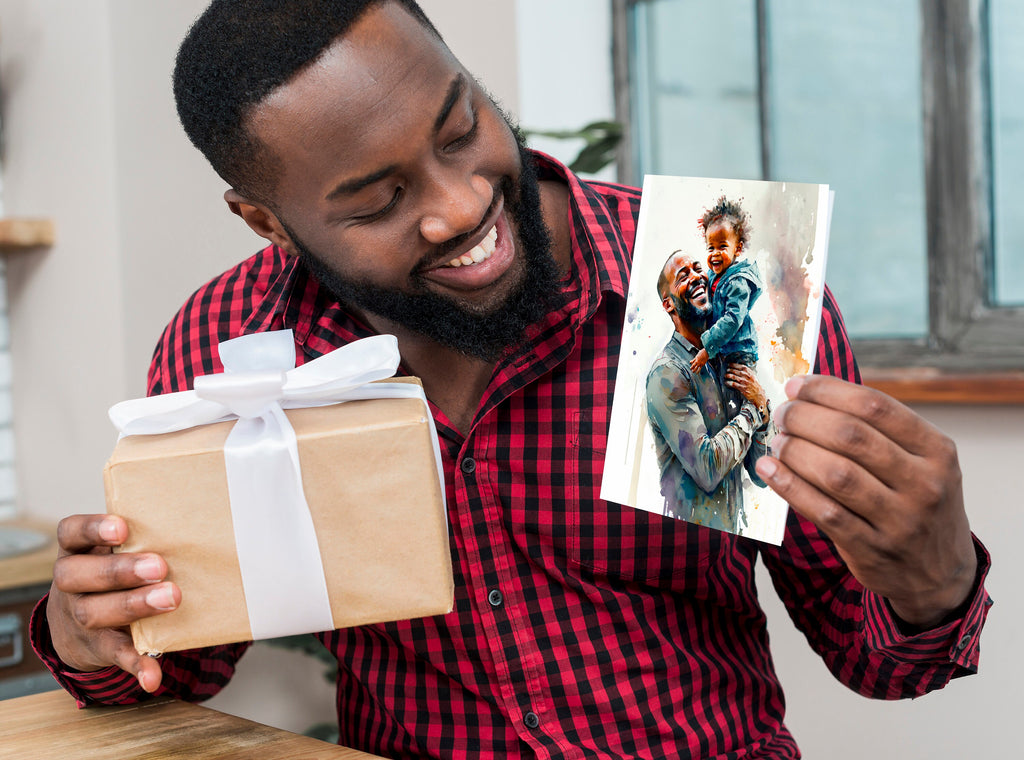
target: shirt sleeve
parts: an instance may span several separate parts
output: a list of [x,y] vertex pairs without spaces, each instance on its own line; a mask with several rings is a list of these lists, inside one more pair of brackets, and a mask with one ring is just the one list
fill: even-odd
[[[952,678],[977,671],[979,652],[979,635],[992,602],[983,585],[991,561],[983,546],[975,539],[978,567],[975,586],[965,603],[949,618],[930,630],[915,632],[906,630],[883,597],[865,589],[849,572],[831,541],[808,521],[790,509],[785,539],[781,547],[761,546],[761,554],[779,594],[793,620],[838,680],[865,696],[889,699],[919,696],[948,683]],[[826,289],[816,371],[858,382],[860,378],[839,312],[830,293]]]
[[671,364],[657,364],[648,376],[647,387],[647,408],[650,421],[665,439],[676,459],[699,487],[707,493],[713,493],[732,469],[743,461],[750,447],[755,431],[763,422],[755,406],[748,401],[743,404],[739,413],[713,437],[709,433],[686,374]]
[[[91,672],[82,672],[69,667],[60,660],[53,646],[46,617],[47,596],[36,605],[31,617],[29,631],[33,650],[64,690],[75,698],[80,708],[90,704],[133,704],[151,697],[141,688],[133,675],[114,666]],[[161,685],[154,696],[167,696],[195,702],[212,697],[225,686],[233,674],[238,660],[250,646],[251,642],[164,654],[159,660],[163,674]]]
[[713,358],[721,352],[721,348],[733,338],[747,316],[749,310],[753,286],[744,276],[735,276],[719,286],[724,290],[725,309],[723,315],[710,326],[701,336],[701,341],[709,356]]

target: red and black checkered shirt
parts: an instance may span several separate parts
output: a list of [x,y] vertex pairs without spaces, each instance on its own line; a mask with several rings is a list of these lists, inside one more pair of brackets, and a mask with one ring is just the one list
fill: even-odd
[[[754,591],[754,565],[760,554],[794,621],[839,680],[867,696],[890,698],[920,695],[976,668],[979,634],[989,602],[980,582],[962,617],[924,634],[904,636],[884,600],[860,587],[830,544],[813,526],[791,511],[784,544],[774,547],[600,500],[599,490],[623,320],[629,267],[640,197],[638,190],[598,183],[585,184],[542,156],[541,176],[558,176],[570,184],[573,269],[568,303],[535,330],[528,346],[498,363],[470,430],[463,436],[434,408],[444,463],[456,588],[454,612],[444,616],[320,633],[318,638],[338,658],[337,703],[343,744],[387,756],[691,757],[798,756],[797,746],[783,724],[784,701],[769,653],[765,619]],[[154,394],[187,389],[193,377],[219,371],[218,342],[249,332],[292,328],[300,363],[369,334],[283,251],[270,246],[197,291],[169,325],[155,353],[148,390]],[[226,683],[247,644],[165,655],[162,692],[192,700],[212,695]],[[127,702],[144,697],[131,677],[113,668],[85,675],[64,670],[53,654],[39,610],[33,637],[62,684],[82,701]],[[826,293],[816,370],[856,381],[858,373],[836,305]]]

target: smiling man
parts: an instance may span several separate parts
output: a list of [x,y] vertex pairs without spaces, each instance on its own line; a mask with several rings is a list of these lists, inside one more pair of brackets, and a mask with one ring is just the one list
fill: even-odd
[[[983,583],[989,560],[968,529],[954,447],[947,438],[892,400],[860,386],[839,313],[826,292],[817,370],[826,375],[789,386],[793,400],[773,413],[782,433],[756,472],[793,505],[783,546],[769,546],[600,500],[599,491],[639,201],[637,189],[582,181],[552,159],[520,149],[513,129],[411,0],[217,0],[196,24],[180,50],[174,87],[185,131],[228,184],[227,205],[270,245],[199,289],[167,327],[154,354],[148,390],[155,394],[189,388],[194,377],[221,370],[215,346],[242,333],[291,328],[299,363],[361,338],[387,331],[398,336],[403,371],[422,378],[437,426],[446,480],[456,586],[454,611],[446,616],[321,632],[318,639],[338,658],[337,701],[342,743],[391,757],[738,757],[797,757],[754,585],[754,564],[761,555],[794,619],[839,679],[865,695],[890,698],[923,694],[977,668],[977,638],[989,604]],[[247,643],[140,658],[124,628],[134,620],[175,609],[182,599],[162,556],[110,552],[127,539],[128,526],[117,516],[79,515],[61,521],[54,585],[32,619],[33,644],[63,686],[83,702],[133,702],[154,693],[201,700],[225,685]],[[703,284],[684,291],[688,300],[707,302]]]
[[740,465],[744,466],[755,484],[765,486],[755,469],[756,461],[767,454],[771,426],[768,398],[748,365],[730,364],[721,374],[727,386],[735,389],[744,403],[734,412],[728,412],[718,369],[702,365],[696,372],[690,367],[702,344],[701,339],[712,311],[708,296],[708,279],[699,261],[679,250],[669,255],[656,283],[663,306],[675,329],[649,372],[646,385],[647,412],[655,442],[666,516],[684,519],[706,527],[742,534],[745,521]]

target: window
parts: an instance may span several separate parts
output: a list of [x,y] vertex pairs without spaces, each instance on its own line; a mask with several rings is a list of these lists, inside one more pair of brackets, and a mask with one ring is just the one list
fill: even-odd
[[619,175],[635,183],[645,173],[740,177],[830,183],[836,191],[828,270],[862,364],[875,367],[932,367],[950,372],[991,371],[1024,368],[1024,228],[1014,213],[1024,200],[1024,104],[1015,95],[1024,85],[1024,60],[1010,53],[1024,44],[1024,18],[1010,7],[1014,0],[960,1],[861,0],[857,3],[809,3],[798,0],[614,0],[615,58],[619,119],[629,126]]

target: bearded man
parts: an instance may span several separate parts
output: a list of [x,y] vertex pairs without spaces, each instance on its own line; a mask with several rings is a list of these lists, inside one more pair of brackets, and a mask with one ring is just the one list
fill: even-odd
[[673,323],[673,334],[649,371],[646,384],[646,404],[659,464],[665,516],[683,519],[703,526],[740,534],[746,525],[740,466],[745,467],[753,483],[761,487],[765,485],[756,471],[756,460],[768,454],[768,441],[771,434],[770,410],[766,395],[749,366],[738,364],[729,365],[722,376],[728,386],[737,390],[744,402],[732,415],[727,411],[717,369],[705,365],[693,372],[690,364],[702,346],[701,335],[706,330],[711,311],[708,295],[708,280],[699,261],[679,250],[671,254],[659,274],[657,285],[662,304]]
[[[977,637],[989,603],[982,582],[989,562],[967,526],[954,446],[945,437],[895,401],[841,379],[815,376],[789,388],[792,401],[774,413],[783,432],[756,471],[794,506],[782,547],[771,547],[600,500],[599,490],[639,200],[637,189],[583,182],[551,158],[524,151],[513,129],[412,0],[216,0],[194,26],[179,52],[174,89],[185,130],[230,187],[225,201],[269,246],[198,290],[166,328],[153,358],[149,392],[185,390],[196,376],[220,371],[217,343],[250,332],[292,328],[299,363],[362,337],[387,332],[398,336],[403,372],[421,377],[437,426],[446,480],[456,592],[452,614],[318,633],[338,661],[337,698],[342,743],[390,757],[797,756],[754,587],[754,561],[761,554],[795,619],[839,678],[862,693],[878,697],[917,696],[977,667]],[[225,685],[247,643],[140,658],[124,628],[134,620],[176,608],[182,599],[162,556],[110,552],[127,538],[128,526],[115,516],[79,515],[63,520],[53,588],[32,619],[33,644],[60,682],[82,702],[133,702],[154,693],[201,700]],[[818,369],[827,375],[855,367],[835,304],[826,293]]]

